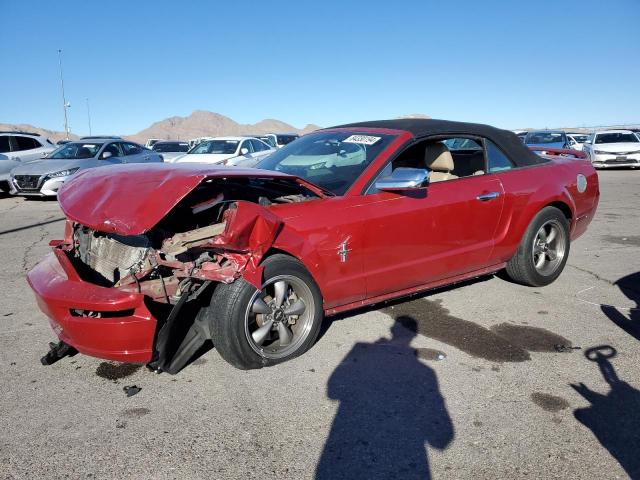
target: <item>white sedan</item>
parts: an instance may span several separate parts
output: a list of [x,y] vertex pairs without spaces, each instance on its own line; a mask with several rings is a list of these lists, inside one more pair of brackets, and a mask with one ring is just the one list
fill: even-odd
[[264,142],[256,138],[250,137],[218,137],[210,140],[203,141],[193,148],[187,154],[174,158],[171,163],[197,162],[230,166],[253,167],[259,161],[265,157],[276,151]]
[[584,145],[583,150],[591,161],[595,168],[628,167],[640,168],[640,139],[632,131],[626,130],[608,130],[604,131],[595,132]]
[[589,134],[583,133],[567,133],[567,137],[568,137],[571,149],[582,151],[584,144],[589,138]]

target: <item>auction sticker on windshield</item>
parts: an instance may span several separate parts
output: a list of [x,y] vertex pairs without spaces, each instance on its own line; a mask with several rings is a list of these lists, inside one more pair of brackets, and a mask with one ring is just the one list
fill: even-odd
[[352,135],[341,142],[345,143],[352,143],[368,145],[373,145],[381,139],[381,137],[370,136],[364,135]]

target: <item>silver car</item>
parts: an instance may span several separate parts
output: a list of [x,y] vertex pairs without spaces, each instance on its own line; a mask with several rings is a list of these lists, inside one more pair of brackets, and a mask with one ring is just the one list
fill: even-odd
[[26,132],[14,131],[9,131],[5,132],[0,132],[0,192],[5,193],[11,190],[9,180],[11,170],[18,166],[23,162],[35,160],[44,156],[55,149],[53,143],[47,138],[38,134]]
[[12,170],[10,176],[11,194],[30,196],[56,196],[58,190],[66,180],[77,172],[85,169],[116,164],[162,162],[162,157],[157,153],[145,148],[138,144],[121,139],[109,138],[97,138],[70,142],[59,147],[45,158],[31,162],[23,163]]

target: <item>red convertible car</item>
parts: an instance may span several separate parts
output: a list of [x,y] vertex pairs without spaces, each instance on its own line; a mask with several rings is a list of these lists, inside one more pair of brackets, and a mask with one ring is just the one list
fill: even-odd
[[503,270],[516,282],[533,286],[548,285],[559,276],[567,260],[571,241],[584,233],[595,212],[599,197],[598,176],[588,160],[543,158],[533,153],[512,133],[484,125],[424,119],[403,119],[357,123],[315,131],[289,144],[260,162],[257,169],[218,168],[200,164],[110,166],[83,171],[59,191],[59,202],[67,218],[63,239],[50,242],[54,250],[28,274],[28,281],[60,341],[50,353],[49,361],[72,348],[88,355],[118,361],[148,363],[156,369],[175,373],[181,369],[206,340],[211,340],[223,358],[240,369],[257,368],[288,360],[308,350],[318,335],[322,317]]

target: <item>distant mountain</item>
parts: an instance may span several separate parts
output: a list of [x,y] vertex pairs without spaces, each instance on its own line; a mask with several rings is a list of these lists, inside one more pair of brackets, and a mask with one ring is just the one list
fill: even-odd
[[[214,112],[196,110],[191,115],[184,117],[174,116],[155,123],[149,127],[135,134],[129,135],[121,135],[125,138],[144,144],[148,138],[169,139],[178,139],[182,140],[205,136],[226,136],[271,133],[296,133],[303,134],[322,128],[316,125],[309,124],[303,128],[299,129],[279,120],[273,119],[266,119],[254,124],[239,124],[230,118]],[[8,124],[0,123],[0,131],[24,131],[44,135],[54,142],[66,137],[64,132],[48,130],[25,124]],[[70,139],[79,139],[78,135],[70,134]]]
[[206,136],[228,136],[269,133],[296,133],[303,134],[320,128],[319,126],[309,124],[300,130],[280,120],[270,119],[263,120],[255,124],[239,124],[230,118],[214,112],[197,110],[187,117],[174,116],[155,123],[146,129],[126,137],[143,144],[148,138],[169,139],[188,139]]

